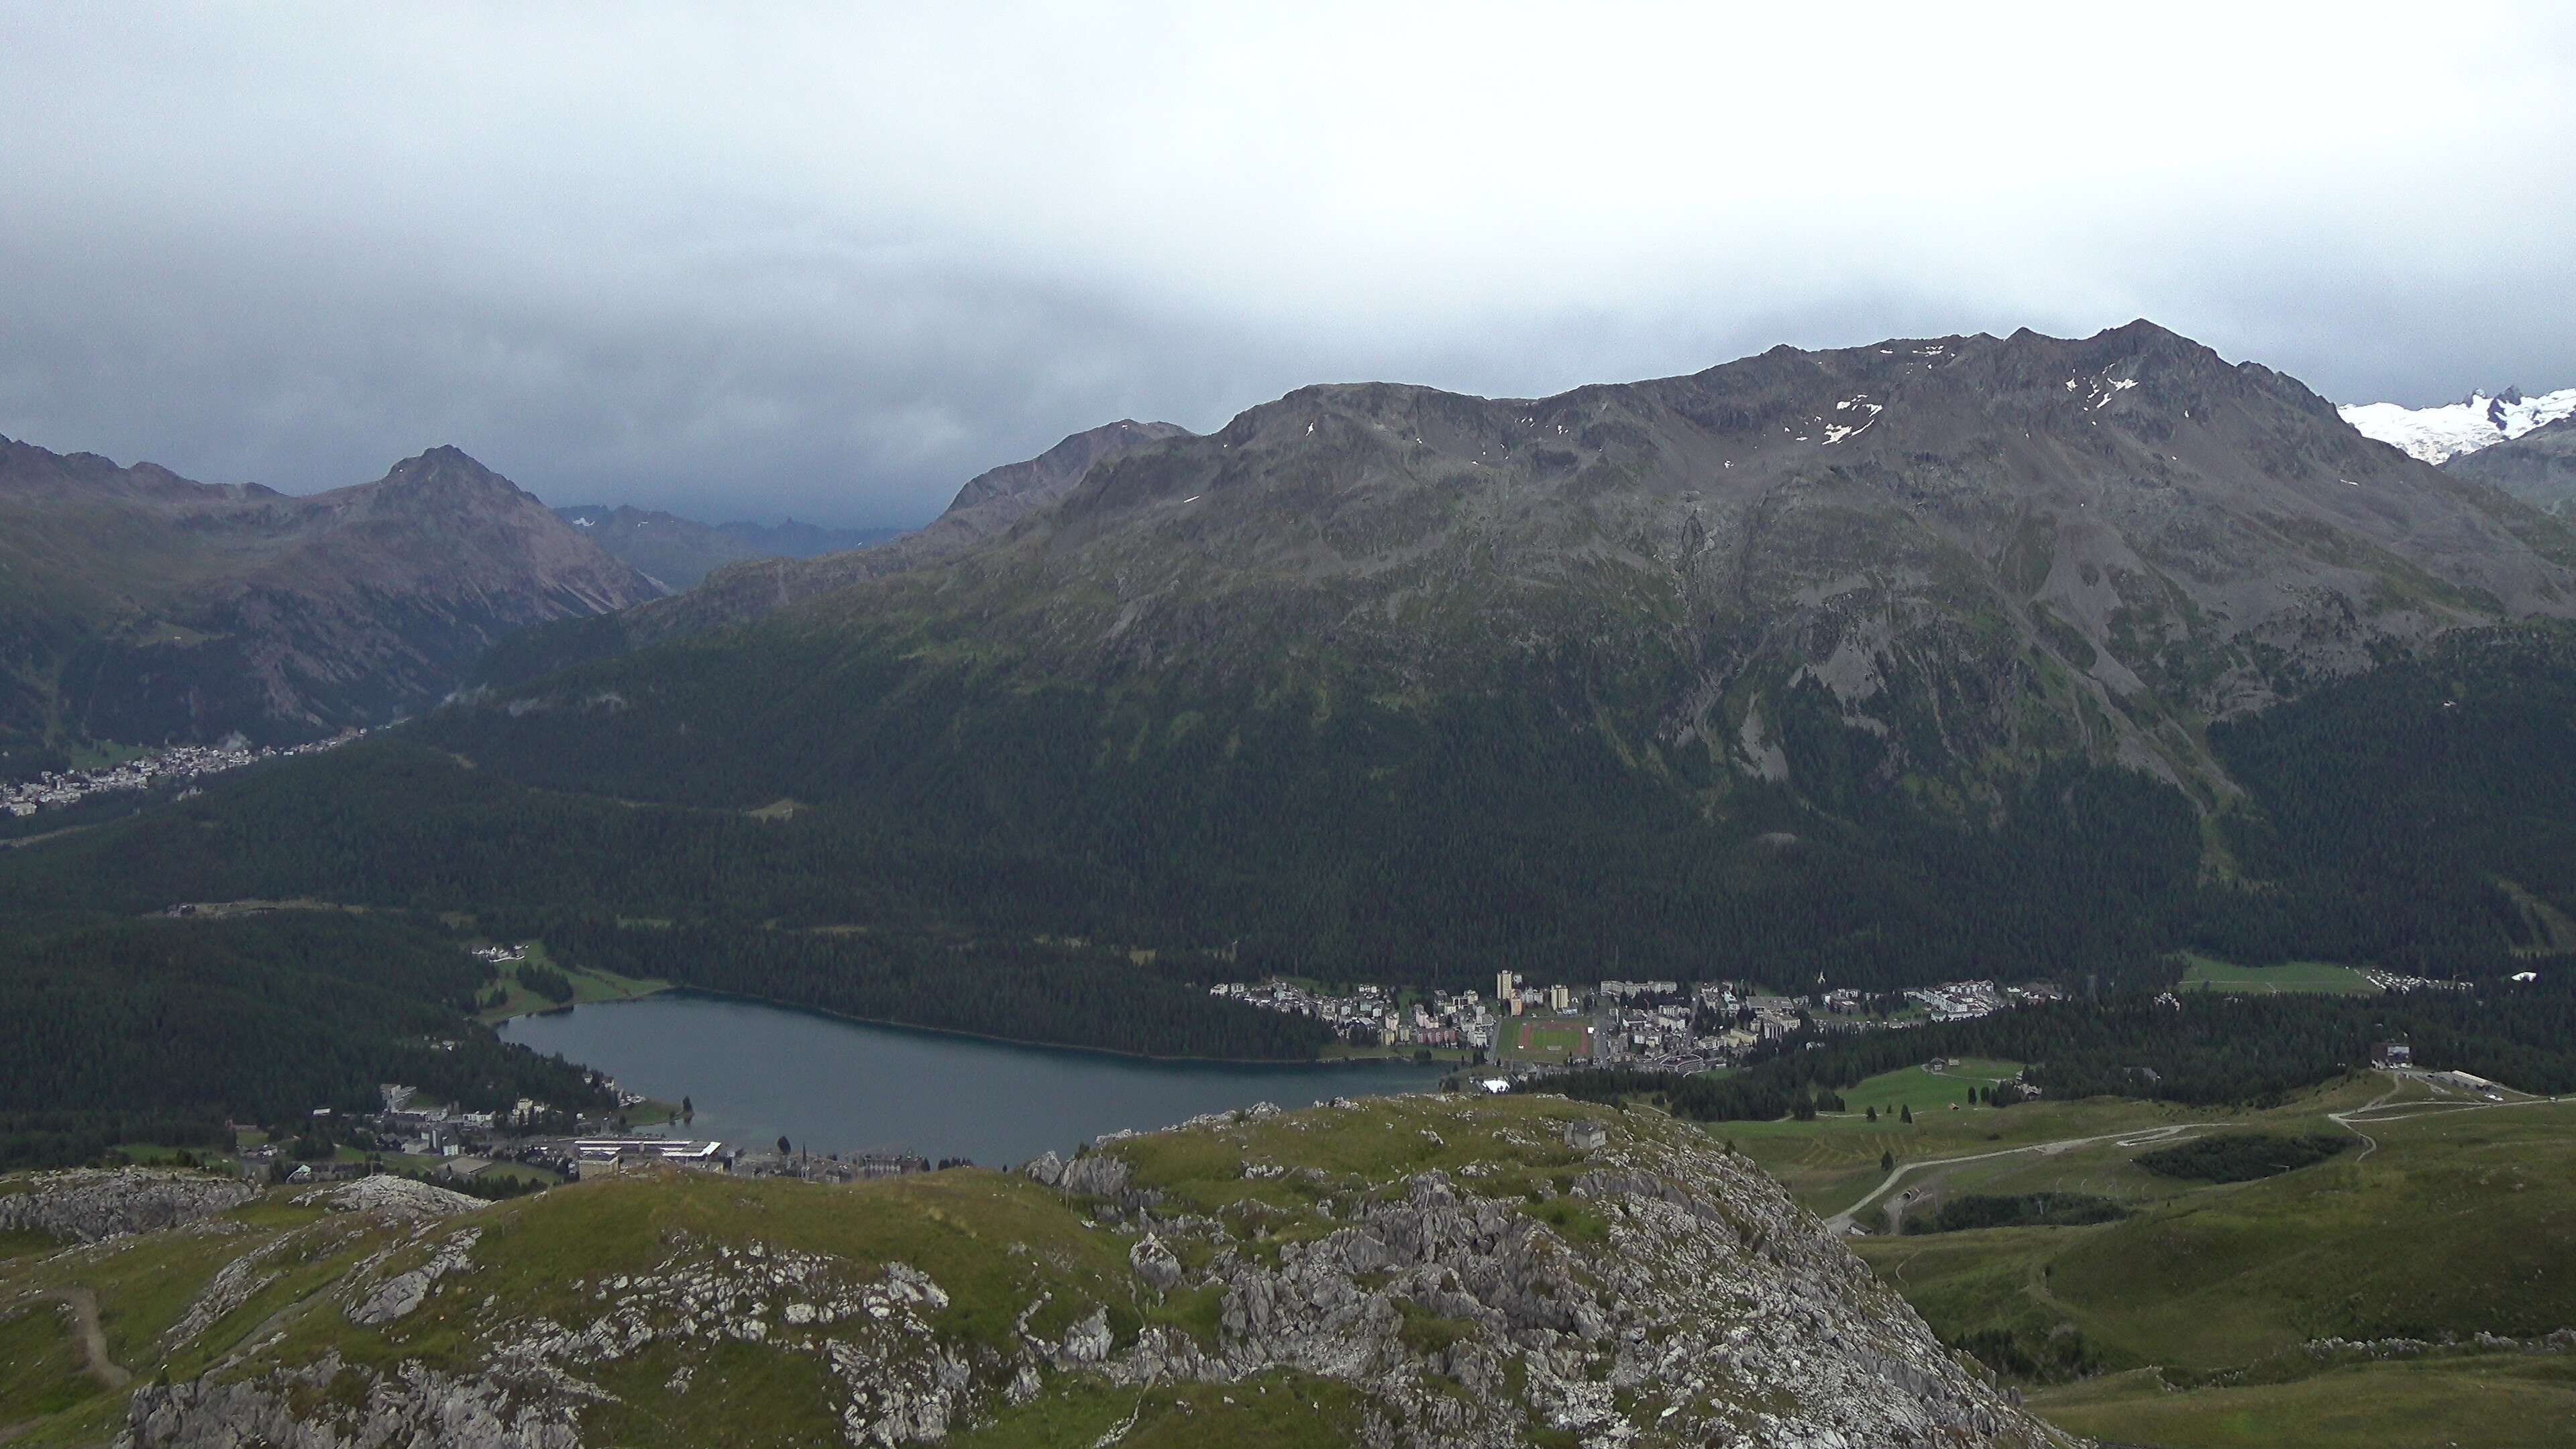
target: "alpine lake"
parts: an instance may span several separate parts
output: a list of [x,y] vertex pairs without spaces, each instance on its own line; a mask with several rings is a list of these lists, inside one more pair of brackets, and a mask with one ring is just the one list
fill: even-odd
[[667,1103],[689,1098],[695,1115],[682,1132],[749,1148],[770,1148],[780,1136],[810,1153],[908,1152],[935,1160],[962,1157],[988,1167],[1019,1164],[1051,1150],[1063,1155],[1107,1132],[1156,1130],[1199,1115],[1267,1102],[1289,1110],[1340,1097],[1436,1090],[1447,1067],[1391,1060],[1274,1064],[1150,1060],[1082,1050],[1023,1045],[844,1019],[770,1004],[682,991],[628,1001],[587,1004],[513,1019],[498,1028],[505,1039],[606,1072],[626,1091]]

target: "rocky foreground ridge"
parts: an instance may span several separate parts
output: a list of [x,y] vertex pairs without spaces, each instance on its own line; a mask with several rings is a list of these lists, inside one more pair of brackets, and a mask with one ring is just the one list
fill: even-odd
[[[1700,1131],[1644,1112],[1611,1119],[1599,1144],[1567,1129],[1590,1110],[1560,1100],[1419,1098],[1224,1115],[1006,1174],[970,1170],[846,1187],[663,1172],[584,1184],[494,1208],[402,1191],[278,1194],[165,1231],[0,1262],[0,1325],[38,1300],[94,1290],[140,1388],[94,1394],[47,1425],[127,1446],[749,1444],[1316,1442],[1433,1446],[1533,1444],[1891,1446],[2037,1445],[2069,1441],[2022,1415],[1766,1176]],[[145,1257],[193,1286],[147,1305],[126,1271]]]

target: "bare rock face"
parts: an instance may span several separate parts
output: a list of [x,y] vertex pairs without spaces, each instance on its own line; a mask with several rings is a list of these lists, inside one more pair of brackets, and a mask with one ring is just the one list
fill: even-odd
[[0,1196],[0,1231],[34,1231],[70,1241],[88,1242],[169,1228],[241,1205],[258,1194],[246,1183],[190,1173],[126,1167],[122,1169],[76,1169],[35,1175],[29,1192]]

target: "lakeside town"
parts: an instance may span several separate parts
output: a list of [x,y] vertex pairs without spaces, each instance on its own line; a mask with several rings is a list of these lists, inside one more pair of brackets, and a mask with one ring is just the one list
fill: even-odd
[[1741,981],[1602,980],[1590,985],[1533,983],[1517,973],[1499,971],[1491,1000],[1476,991],[1409,993],[1371,983],[1339,993],[1284,978],[1216,984],[1210,994],[1257,1008],[1305,1016],[1324,1024],[1351,1047],[1460,1053],[1471,1064],[1493,1063],[1507,1072],[1537,1073],[1579,1064],[1686,1073],[1732,1067],[1759,1047],[1808,1029],[1827,1032],[1905,1029],[1930,1023],[1972,1020],[2020,1005],[2061,998],[2061,992],[2046,983],[2012,987],[1987,980],[1961,981],[1875,996],[1844,988],[1789,995]]
[[637,1168],[674,1166],[746,1175],[842,1182],[927,1172],[971,1163],[894,1151],[812,1153],[798,1150],[784,1138],[773,1144],[745,1144],[677,1135],[695,1113],[685,1102],[677,1111],[657,1105],[602,1078],[620,1106],[614,1114],[578,1117],[545,1103],[524,1098],[507,1111],[468,1111],[422,1098],[413,1086],[383,1084],[380,1109],[360,1114],[319,1107],[291,1130],[236,1126],[235,1156],[243,1177],[289,1184],[346,1180],[392,1173],[480,1196],[503,1197]]
[[190,744],[173,746],[110,766],[84,770],[45,771],[28,781],[0,782],[0,812],[21,819],[44,810],[66,808],[98,795],[146,790],[160,784],[190,785],[197,779],[264,761],[320,752],[364,736],[365,730],[352,730],[324,740],[289,746],[253,746],[236,733],[213,745]]

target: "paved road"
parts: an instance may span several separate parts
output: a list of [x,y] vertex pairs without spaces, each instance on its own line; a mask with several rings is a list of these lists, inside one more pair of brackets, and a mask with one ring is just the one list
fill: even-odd
[[[2365,1149],[2352,1160],[2359,1161],[2375,1152],[2378,1142],[2363,1126],[2466,1112],[2559,1104],[2560,1099],[2515,1092],[2501,1100],[2491,1101],[2447,1096],[2450,1089],[2431,1080],[2431,1074],[2414,1071],[2391,1071],[2382,1073],[2390,1080],[2390,1089],[2368,1104],[2339,1113],[2328,1113],[2329,1119],[2365,1141]],[[2445,1095],[2390,1103],[2408,1079],[2424,1080],[2432,1089]]]
[[1876,1189],[1844,1211],[1825,1220],[1827,1231],[1839,1234],[1850,1232],[1856,1215],[1895,1189],[1907,1175],[1921,1169],[1931,1169],[2028,1153],[2054,1155],[2079,1147],[2115,1140],[2123,1146],[2160,1145],[2180,1140],[2178,1133],[2226,1125],[2219,1123],[2185,1123],[2051,1141],[1947,1158],[1918,1160],[1899,1164]]
[[[2116,1141],[2123,1147],[2171,1144],[2183,1140],[2180,1133],[2247,1124],[2200,1122],[2045,1142],[1989,1152],[1899,1164],[1869,1195],[1824,1222],[1830,1233],[1849,1233],[1858,1214],[1891,1192],[1909,1174],[1919,1169],[1931,1169],[2024,1153],[2054,1154],[2105,1141]],[[2390,1089],[2363,1106],[2327,1114],[2327,1118],[2364,1141],[2366,1148],[2351,1161],[2360,1161],[2376,1150],[2378,1142],[2364,1127],[2432,1115],[2550,1104],[2556,1100],[2517,1094],[2515,1098],[2499,1102],[2437,1098],[2391,1103],[2407,1078],[2425,1074],[2389,1072]]]

